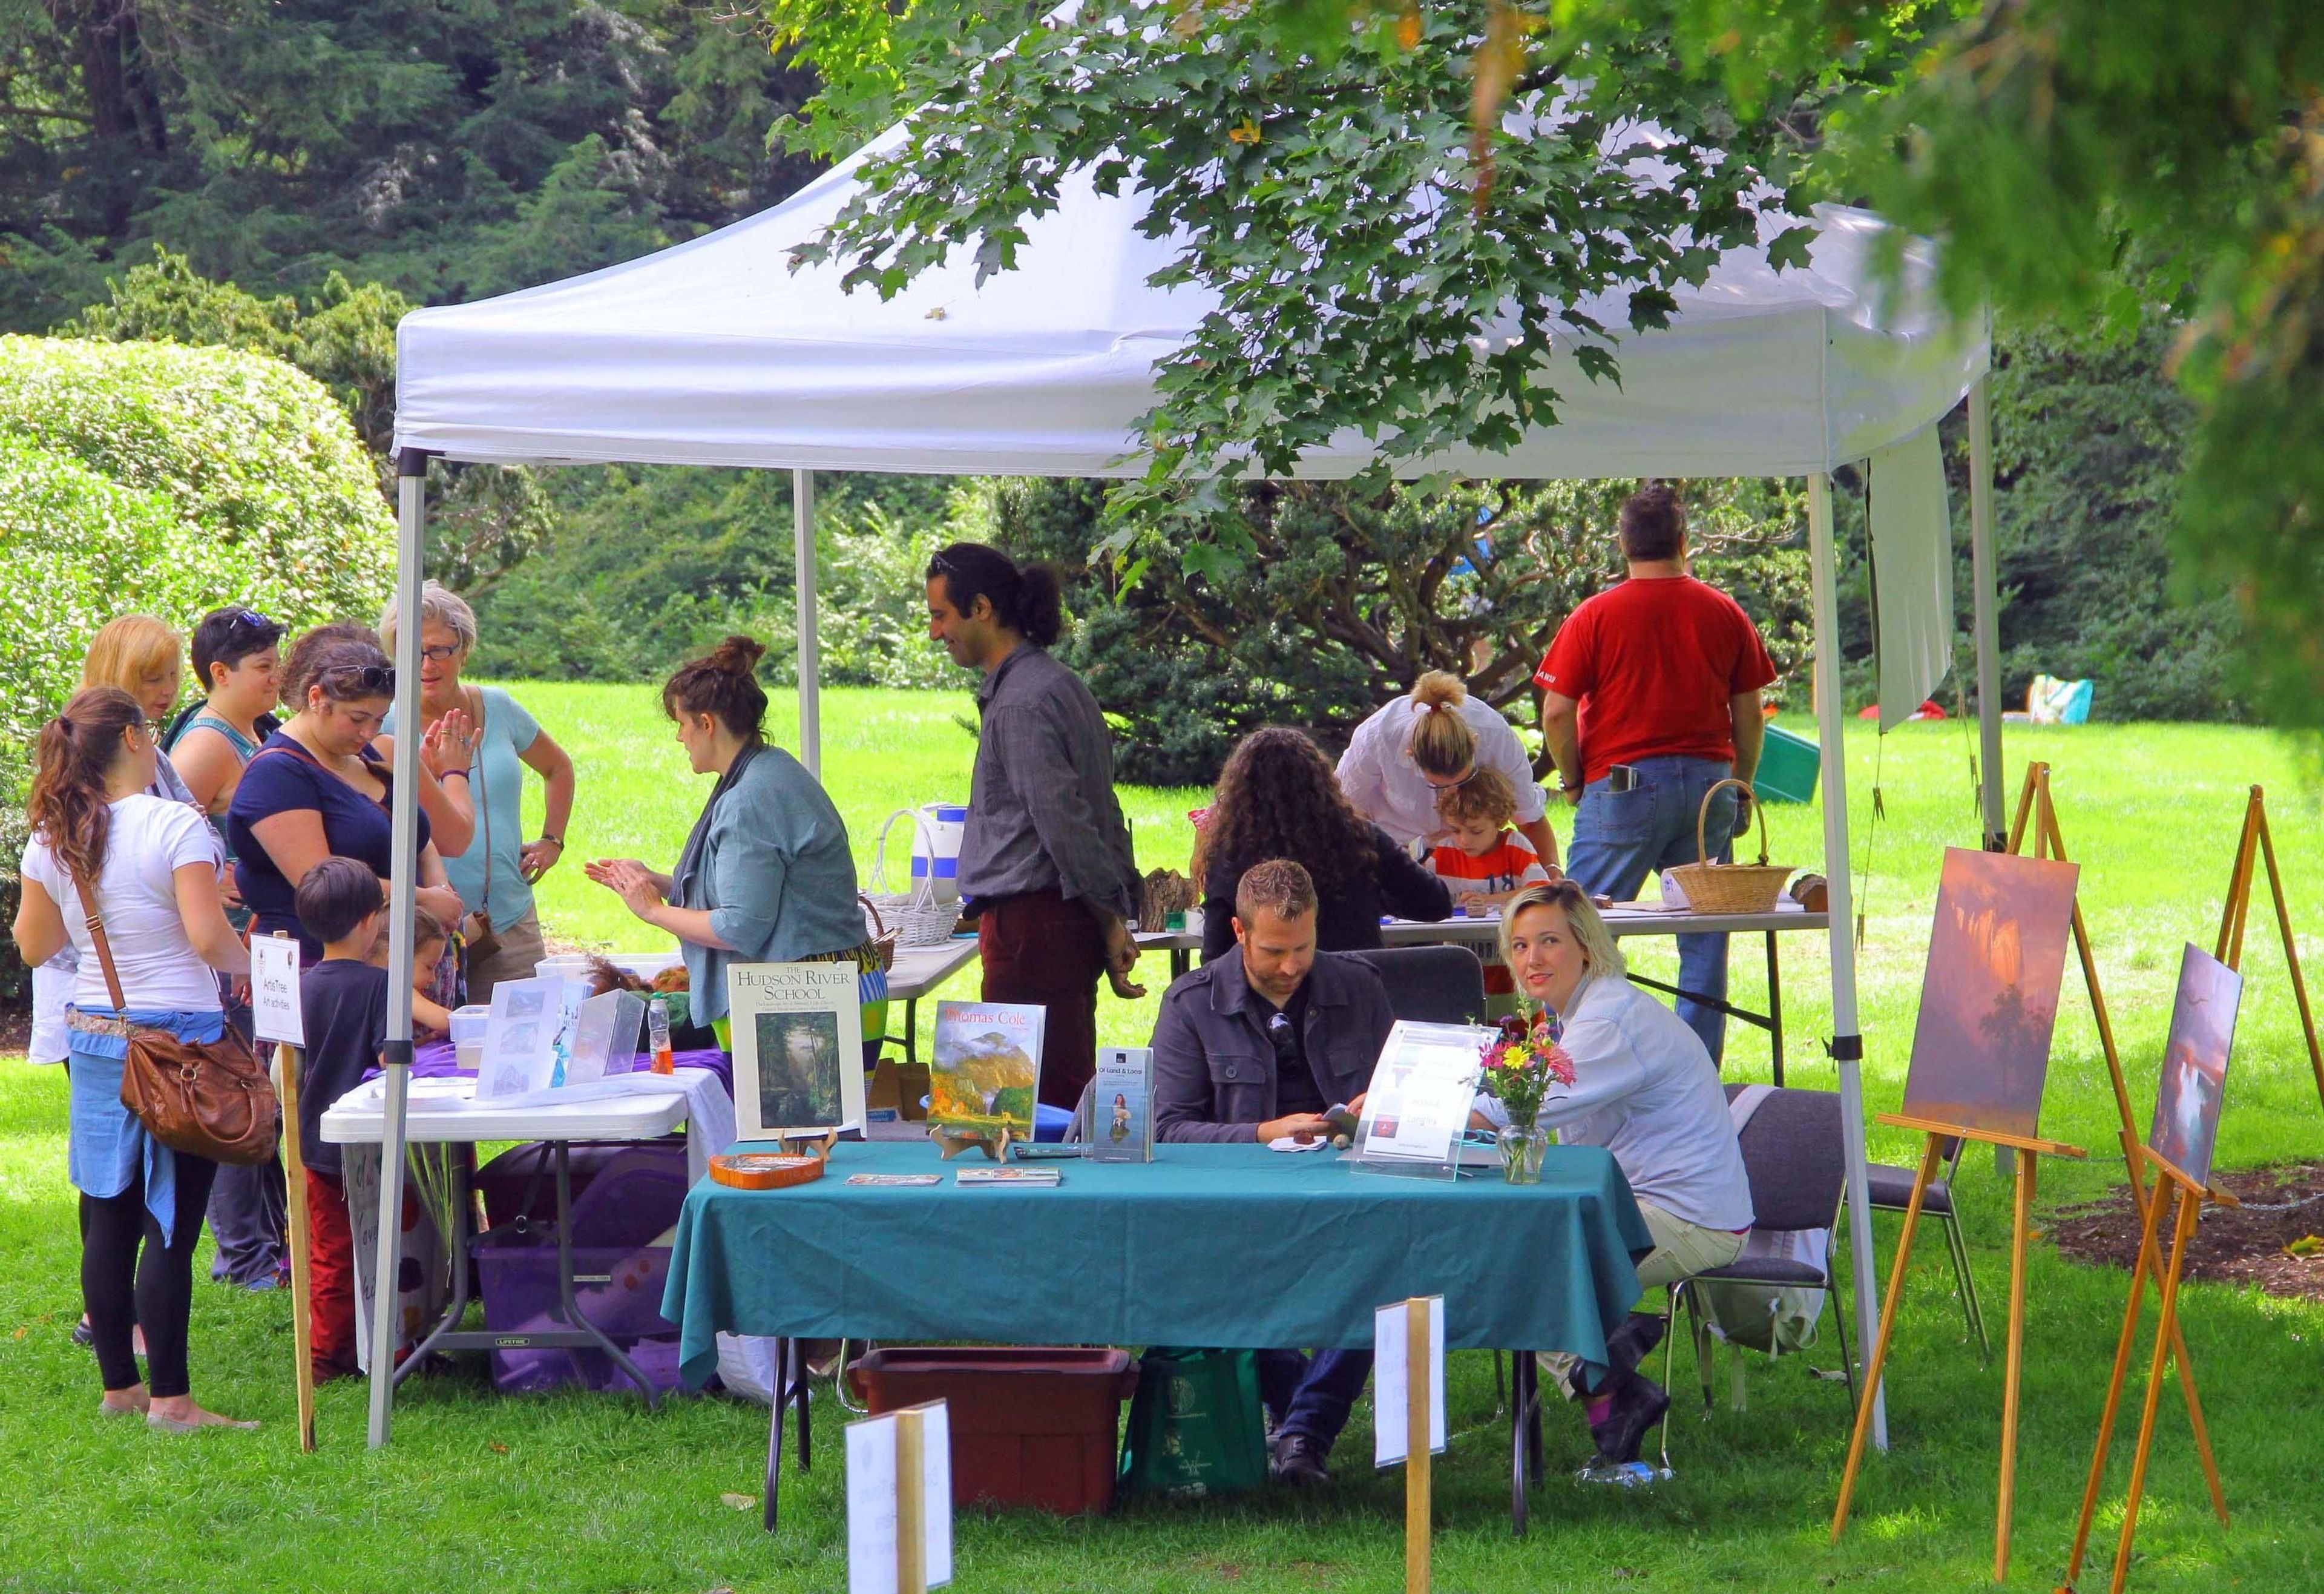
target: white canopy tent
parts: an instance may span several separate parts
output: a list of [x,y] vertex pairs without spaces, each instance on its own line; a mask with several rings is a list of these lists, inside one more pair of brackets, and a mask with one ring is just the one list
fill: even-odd
[[[819,233],[856,190],[855,169],[894,134],[769,211],[687,244],[564,283],[407,316],[399,329],[400,603],[416,610],[425,533],[422,487],[428,461],[679,463],[793,469],[795,476],[802,759],[819,765],[812,505],[814,469],[1103,476],[1135,473],[1133,421],[1154,403],[1153,370],[1212,307],[1204,294],[1148,284],[1173,246],[1139,235],[1140,202],[1069,181],[1058,210],[1031,224],[1016,268],[977,286],[973,262],[929,270],[892,301],[841,290],[838,267],[790,270],[790,251]],[[1953,327],[1932,306],[1927,248],[1908,243],[1901,283],[1885,284],[1874,262],[1882,224],[1864,212],[1822,208],[1809,267],[1776,273],[1757,248],[1729,252],[1700,288],[1683,292],[1670,328],[1619,340],[1620,386],[1588,381],[1563,343],[1546,354],[1563,394],[1559,425],[1529,432],[1509,454],[1455,453],[1414,467],[1513,478],[1794,476],[1808,479],[1834,1033],[1849,1154],[1847,1188],[1859,1339],[1871,1343],[1877,1305],[1865,1167],[1830,473],[1922,434],[1966,397],[1969,403],[1978,681],[1983,726],[1984,821],[1989,845],[2003,822],[1983,327]],[[408,1062],[416,737],[397,741],[391,1063]],[[390,1066],[381,1211],[399,1209],[407,1066]],[[1344,477],[1371,459],[1371,444],[1351,431],[1302,462],[1301,476]],[[398,714],[417,722],[419,626],[399,632]],[[391,1358],[374,1357],[371,1442],[387,1439]],[[392,1343],[389,1291],[380,1293],[374,1346]],[[392,1228],[382,1234],[379,1277],[394,1276]]]

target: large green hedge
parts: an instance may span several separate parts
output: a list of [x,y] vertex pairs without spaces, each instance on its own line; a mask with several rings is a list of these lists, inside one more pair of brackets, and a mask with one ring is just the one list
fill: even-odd
[[245,602],[297,626],[337,616],[373,617],[392,582],[395,524],[378,490],[376,472],[339,406],[319,383],[272,357],[225,349],[0,337],[0,789],[14,785],[31,732],[70,693],[88,637],[116,614],[149,611],[182,626],[218,604]]

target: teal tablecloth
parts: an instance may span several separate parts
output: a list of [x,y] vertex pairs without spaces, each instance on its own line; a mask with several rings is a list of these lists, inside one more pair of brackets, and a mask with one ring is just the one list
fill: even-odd
[[[1605,1333],[1641,1295],[1633,1265],[1653,1245],[1621,1171],[1600,1147],[1550,1147],[1538,1186],[1509,1187],[1494,1168],[1447,1182],[1362,1174],[1333,1153],[1276,1154],[1259,1146],[1163,1145],[1150,1165],[1061,1162],[1062,1184],[1048,1190],[959,1189],[951,1175],[966,1159],[944,1164],[929,1143],[853,1143],[838,1145],[824,1179],[782,1191],[742,1191],[702,1180],[689,1193],[678,1230],[662,1316],[680,1325],[683,1376],[696,1385],[716,1368],[715,1334],[998,1342],[1269,1348],[1370,1347],[1376,1307],[1413,1295],[1443,1294],[1450,1347],[1562,1350],[1602,1362]],[[921,1187],[851,1186],[851,1172],[940,1172],[943,1183]]]

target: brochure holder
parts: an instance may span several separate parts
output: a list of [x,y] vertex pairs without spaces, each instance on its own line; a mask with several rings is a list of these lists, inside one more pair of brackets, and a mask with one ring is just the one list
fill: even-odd
[[1358,1172],[1392,1176],[1457,1179],[1462,1164],[1463,1138],[1473,1100],[1482,1050],[1495,1033],[1480,1026],[1427,1024],[1398,1020],[1390,1030],[1368,1090],[1351,1160]]

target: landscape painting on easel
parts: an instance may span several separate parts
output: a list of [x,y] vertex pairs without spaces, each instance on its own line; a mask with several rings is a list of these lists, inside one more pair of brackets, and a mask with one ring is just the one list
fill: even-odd
[[2148,1147],[2198,1185],[2208,1183],[2242,987],[2239,974],[2191,944],[2185,949]]
[[2073,914],[2079,867],[2071,863],[1951,848],[1945,854],[1903,1110],[1912,1117],[2026,1138],[2035,1137]]

